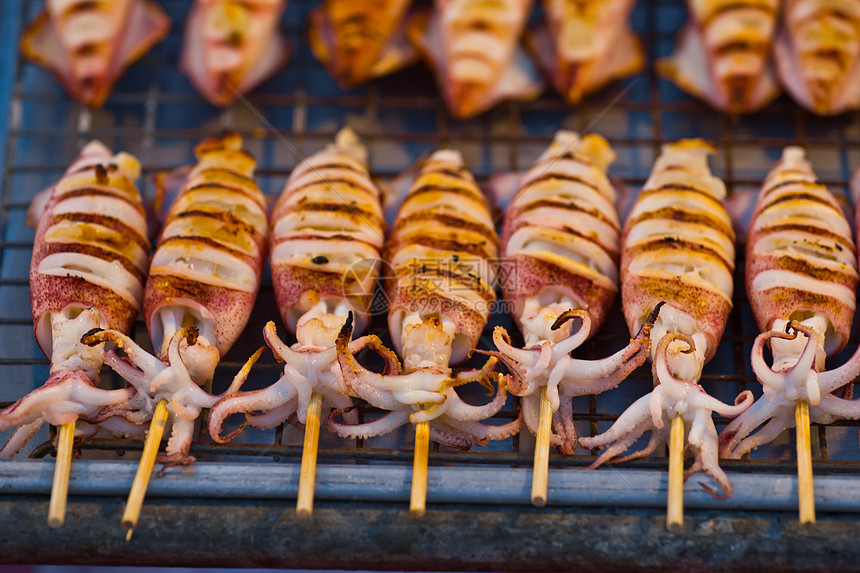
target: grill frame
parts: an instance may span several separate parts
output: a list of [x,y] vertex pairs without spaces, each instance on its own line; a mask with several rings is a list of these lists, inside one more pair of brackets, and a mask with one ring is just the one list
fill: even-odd
[[[478,180],[485,183],[492,171],[525,169],[560,126],[604,134],[623,157],[620,178],[627,186],[640,187],[661,144],[699,132],[720,149],[714,171],[724,179],[731,195],[759,185],[769,164],[750,165],[746,150],[773,150],[791,143],[809,148],[815,168],[816,155],[840,158],[822,173],[822,181],[836,191],[847,189],[851,166],[860,167],[860,111],[832,119],[816,118],[783,97],[750,119],[719,115],[656,77],[652,66],[630,80],[616,82],[571,111],[558,96],[546,93],[534,102],[505,104],[473,121],[457,122],[447,116],[428,71],[408,71],[373,83],[364,90],[342,92],[336,89],[299,39],[310,0],[291,0],[285,20],[285,31],[293,41],[293,53],[284,73],[247,98],[271,123],[268,127],[242,103],[219,113],[207,105],[175,71],[182,25],[176,18],[170,36],[130,70],[102,111],[92,111],[70,102],[47,75],[16,55],[2,166],[0,213],[0,307],[11,308],[28,287],[24,262],[33,240],[19,225],[29,197],[39,190],[31,182],[58,176],[86,139],[96,137],[119,149],[124,142],[143,162],[142,192],[153,198],[152,173],[187,163],[193,143],[224,127],[242,133],[260,162],[264,192],[278,194],[291,168],[283,161],[284,139],[305,155],[330,141],[345,118],[369,146],[373,176],[391,180],[414,159],[440,145],[464,149]],[[188,469],[165,475],[166,490],[152,487],[149,496],[169,499],[179,494],[168,485],[198,474],[202,493],[221,465],[299,464],[302,430],[283,425],[273,431],[252,435],[250,443],[215,445],[202,428],[192,449],[202,470]],[[746,387],[761,395],[749,366],[749,349],[757,331],[743,290],[743,248],[739,248],[733,311],[716,359],[706,367],[702,386],[727,401]],[[518,482],[531,468],[530,435],[466,452],[457,452],[434,445],[429,457],[431,482],[428,498],[432,512],[434,470],[461,467],[493,468],[507,505],[528,504],[528,492]],[[826,506],[830,512],[860,513],[860,493],[845,492],[841,476],[860,476],[860,450],[847,437],[860,421],[843,421],[813,430],[816,495],[843,501]],[[411,463],[411,429],[391,438],[349,441],[323,436],[319,463],[329,471],[374,464],[375,472],[395,481]],[[651,62],[670,51],[684,11],[682,1],[640,0],[633,17]],[[602,430],[651,383],[649,369],[642,367],[608,399],[589,397],[575,401],[575,419],[592,434]],[[629,480],[660,476],[667,465],[666,450],[662,448],[655,456],[602,469],[600,475],[610,486],[602,497],[584,503],[600,510],[618,506],[612,491],[629,501]],[[791,480],[794,469],[792,436],[775,448],[761,448],[752,459],[722,462],[732,478],[754,473],[762,487],[772,480]],[[261,328],[269,318],[278,322],[268,274],[243,341],[220,364],[215,387],[221,387],[261,342]],[[98,496],[97,491],[75,483],[76,467],[98,466],[105,459],[128,459],[143,446],[138,442],[97,437],[82,446],[83,461],[73,463],[71,495]],[[0,360],[19,387],[36,387],[48,364],[35,345],[18,341]],[[39,477],[53,467],[51,461],[0,462],[24,476],[12,486],[0,484],[0,497],[10,503],[26,503],[26,496],[48,493]],[[776,495],[776,505],[723,502],[715,505],[696,488],[696,477],[687,486],[687,507],[713,509],[729,520],[737,517],[732,511],[794,510],[791,492]],[[622,346],[628,338],[617,303],[603,330],[577,353],[583,357],[598,357]],[[580,450],[573,456],[550,455],[550,505],[554,480],[566,487],[582,475],[574,470],[595,460],[595,452]],[[657,515],[665,502],[665,484],[659,484],[637,496],[642,515]],[[0,341],[7,342],[32,324],[29,315],[0,315]],[[261,386],[275,381],[278,368],[270,356],[254,368],[254,383]],[[12,10],[22,30],[41,2],[37,0],[17,0]],[[191,0],[163,0],[170,16],[185,15]],[[391,501],[381,489],[359,500],[376,508]],[[202,111],[208,122],[201,128],[182,125],[192,110]],[[29,457],[40,458],[52,453],[50,442],[35,440]],[[856,328],[847,349],[829,364],[841,364],[857,346]],[[492,324],[504,324],[513,335],[516,331],[508,317],[496,316],[483,337],[488,340]],[[335,490],[317,494],[320,501],[348,499]],[[146,343],[145,326],[138,320],[131,337]],[[0,389],[0,408],[19,396]],[[385,317],[378,316],[369,331],[383,334]],[[510,398],[502,417],[513,417],[517,400]],[[67,112],[60,127],[50,123],[59,112]],[[235,498],[253,498],[253,491],[236,491]],[[121,384],[114,376],[105,373],[103,383]],[[583,500],[562,502],[562,506],[582,506]],[[361,407],[362,416],[376,415],[372,408]],[[17,42],[14,37],[4,41],[9,49]],[[426,123],[409,122],[412,113]],[[283,489],[277,499],[295,494]],[[718,429],[727,421],[717,417]]]

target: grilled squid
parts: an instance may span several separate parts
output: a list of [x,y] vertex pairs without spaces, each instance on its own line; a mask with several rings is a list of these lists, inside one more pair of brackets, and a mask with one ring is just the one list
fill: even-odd
[[637,73],[643,68],[645,61],[643,49],[630,24],[630,16],[636,0],[543,0],[545,21],[531,31],[527,36],[527,45],[538,63],[557,91],[572,105],[577,103],[586,95],[596,91],[611,81]]
[[140,311],[149,256],[146,218],[140,195],[134,184],[140,173],[140,165],[135,158],[125,153],[114,154],[100,142],[94,141],[87,144],[59,181],[50,189],[47,203],[34,202],[31,220],[38,222],[30,271],[31,301],[35,337],[42,350],[51,361],[50,376],[46,384],[0,412],[0,430],[20,426],[0,453],[0,457],[10,457],[20,450],[45,422],[56,425],[93,417],[102,409],[128,401],[134,393],[134,387],[110,391],[97,388],[98,374],[104,359],[104,345],[88,346],[81,343],[81,337],[93,329],[106,328],[127,331]]
[[212,104],[218,106],[227,106],[266,80],[285,64],[288,56],[288,45],[279,30],[280,19],[286,7],[287,0],[196,0],[186,21],[180,67],[198,91]]
[[860,4],[854,0],[786,0],[784,4],[784,25],[775,45],[775,57],[779,76],[785,88],[799,104],[817,114],[832,115],[860,107]]
[[[725,196],[725,184],[710,172],[706,158],[714,149],[700,140],[684,140],[665,146],[629,215],[623,233],[621,266],[623,310],[630,332],[638,332],[657,302],[666,301],[651,331],[654,390],[634,402],[604,434],[579,440],[585,448],[607,447],[591,467],[596,467],[625,451],[645,432],[651,430],[650,440],[644,448],[623,458],[630,459],[649,454],[668,438],[671,420],[677,414],[683,416],[687,441],[695,459],[685,476],[704,471],[718,482],[724,497],[732,494],[731,483],[718,464],[718,439],[712,416],[713,410],[725,416],[738,416],[754,402],[749,390],[740,394],[733,405],[727,405],[708,395],[698,383],[704,364],[713,357],[725,326],[732,304],[735,235],[728,215],[721,201]],[[715,491],[702,483],[703,488],[716,496]]]
[[[351,129],[345,127],[337,136],[335,144],[306,159],[292,173],[274,209],[271,225],[272,231],[270,254],[274,290],[284,323],[296,334],[297,343],[290,347],[277,336],[274,322],[269,322],[264,330],[264,338],[277,357],[285,362],[283,377],[264,390],[226,394],[210,411],[209,431],[215,441],[227,441],[235,435],[221,437],[221,426],[228,415],[245,412],[247,423],[258,428],[273,428],[294,414],[304,424],[311,397],[320,394],[325,410],[350,408],[352,403],[342,382],[336,354],[335,341],[348,315],[352,311],[360,330],[367,325],[380,267],[385,228],[379,190],[370,178],[367,166],[367,152]],[[351,342],[355,353],[367,344],[381,348],[376,336]],[[358,422],[354,413],[348,416],[351,423]]]
[[325,65],[331,75],[343,89],[360,85],[374,78],[392,73],[413,62],[417,56],[413,47],[406,38],[405,24],[411,0],[377,0],[358,2],[354,0],[325,0],[310,12],[309,44],[317,59]]
[[543,87],[538,72],[520,44],[520,40],[532,7],[532,0],[436,0],[434,9],[423,10],[410,19],[407,32],[410,39],[424,59],[433,67],[449,112],[458,119],[470,118],[484,112],[504,100],[528,101],[537,97]]
[[[139,391],[133,400],[105,414],[139,424],[148,420],[160,400],[167,400],[172,429],[163,461],[170,463],[187,463],[195,459],[188,455],[195,421],[203,408],[212,407],[219,398],[202,390],[199,385],[211,379],[216,365],[241,334],[250,316],[262,275],[268,234],[265,199],[254,180],[255,160],[242,147],[242,139],[234,133],[206,140],[196,147],[197,165],[158,177],[160,193],[175,180],[180,190],[168,211],[151,264],[144,296],[144,317],[158,360],[117,332],[95,333],[87,339],[93,343],[111,339],[125,352],[124,359],[109,351],[106,362]],[[227,392],[236,392],[241,385],[258,353],[245,366]]]
[[[860,418],[860,404],[835,396],[833,392],[853,380],[860,371],[860,352],[836,370],[824,371],[824,359],[841,351],[847,343],[855,311],[858,276],[855,249],[850,226],[835,198],[826,187],[818,183],[802,148],[788,147],[765,181],[754,209],[747,248],[746,285],[749,299],[761,332],[753,346],[752,367],[763,388],[763,394],[750,409],[730,423],[721,434],[721,455],[736,459],[753,449],[774,439],[784,430],[795,426],[795,406],[801,399],[809,402],[811,420],[826,424],[840,418]],[[773,355],[773,366],[767,366],[763,353],[768,343]]]
[[330,418],[330,427],[343,437],[369,437],[388,432],[405,423],[429,422],[430,438],[438,442],[463,449],[495,439],[503,439],[520,429],[520,419],[497,427],[479,422],[497,413],[504,406],[506,395],[504,388],[499,388],[494,398],[486,405],[474,406],[461,400],[454,387],[472,381],[486,381],[491,375],[497,359],[491,358],[483,368],[453,374],[449,364],[463,361],[475,347],[496,298],[493,286],[496,273],[490,262],[498,255],[498,242],[488,204],[456,150],[438,150],[426,161],[401,206],[385,248],[386,259],[391,275],[386,282],[386,295],[389,302],[388,323],[393,342],[403,360],[404,373],[396,375],[379,374],[366,369],[357,362],[348,343],[352,333],[353,320],[346,321],[336,344],[344,382],[352,394],[389,413],[379,420],[357,425],[336,422],[337,411]]
[[100,107],[107,98],[113,86],[128,67],[144,55],[167,35],[172,23],[162,9],[153,0],[46,0],[44,9],[25,30],[20,40],[20,50],[22,55],[51,72],[66,89],[69,95],[87,106]]
[[680,31],[674,55],[657,61],[657,72],[674,83],[681,89],[703,100],[718,110],[730,113],[749,113],[764,107],[780,93],[771,58],[771,53],[780,6],[779,0],[687,0],[691,20]]
[[[572,132],[560,131],[551,145],[524,176],[519,191],[507,208],[502,236],[503,250],[501,281],[505,296],[513,305],[513,313],[523,334],[525,349],[513,348],[504,327],[496,327],[493,337],[499,352],[492,352],[508,367],[507,388],[520,397],[525,424],[533,434],[537,434],[541,385],[546,387],[546,395],[555,413],[550,443],[570,455],[578,444],[572,418],[572,399],[576,396],[598,393],[616,386],[632,371],[647,359],[650,346],[648,332],[653,321],[647,321],[629,345],[611,357],[595,361],[572,359],[569,354],[600,327],[617,294],[620,225],[615,207],[615,190],[605,172],[615,155],[604,138],[598,135],[581,136]],[[571,319],[579,318],[580,326],[573,332]]]

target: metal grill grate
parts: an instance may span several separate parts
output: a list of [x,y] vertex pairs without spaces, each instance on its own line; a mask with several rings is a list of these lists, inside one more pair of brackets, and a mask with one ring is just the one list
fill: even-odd
[[[16,64],[2,179],[0,265],[0,364],[4,372],[0,393],[2,407],[46,380],[49,365],[32,338],[28,278],[33,232],[24,226],[29,199],[59,176],[85,140],[96,137],[115,149],[138,155],[143,166],[142,192],[151,199],[153,173],[190,162],[195,142],[225,127],[240,132],[258,161],[261,189],[276,195],[299,158],[280,139],[285,137],[304,157],[325,146],[343,124],[353,125],[368,145],[372,174],[389,179],[440,145],[460,149],[480,182],[495,172],[526,169],[561,127],[604,134],[619,156],[611,172],[633,188],[642,186],[661,144],[682,137],[704,137],[720,148],[711,165],[732,192],[757,187],[785,144],[804,145],[820,178],[836,192],[846,192],[852,166],[860,167],[860,113],[825,119],[808,115],[784,97],[753,117],[736,118],[720,115],[655,76],[653,69],[607,88],[573,110],[549,92],[533,103],[507,103],[472,121],[456,122],[447,116],[430,73],[421,66],[381,80],[361,90],[345,92],[337,88],[300,38],[312,0],[290,0],[284,26],[293,43],[288,68],[247,98],[254,109],[239,104],[222,112],[205,104],[177,69],[183,21],[191,0],[163,0],[175,24],[169,37],[126,74],[103,109],[94,112],[69,101],[47,72],[20,60]],[[717,355],[706,368],[702,384],[708,392],[727,402],[745,388],[761,393],[748,365],[751,344],[757,332],[743,289],[743,260],[737,260],[735,306]],[[247,431],[233,444],[217,445],[201,430],[192,450],[204,465],[213,461],[296,462],[301,453],[301,431],[287,425],[268,432]],[[411,463],[412,430],[405,427],[393,435],[361,441],[343,440],[323,431],[320,464]],[[576,427],[583,436],[605,430],[628,405],[651,388],[650,369],[642,368],[616,390],[574,400]],[[633,23],[646,45],[650,62],[671,52],[677,32],[686,16],[682,1],[640,0]],[[860,475],[856,422],[847,421],[813,429],[813,457],[816,474],[844,472]],[[527,433],[465,453],[433,446],[430,465],[480,464],[498,468],[531,467],[532,436]],[[226,357],[217,371],[214,390],[222,390],[247,356],[262,343],[261,330],[266,321],[278,317],[268,276],[243,339]],[[725,469],[746,472],[792,473],[793,435],[787,431],[779,441],[755,451],[751,459],[722,463]],[[628,335],[617,303],[601,332],[579,351],[582,357],[602,357],[626,344]],[[142,449],[139,442],[98,437],[82,446],[83,458],[112,459]],[[660,450],[654,457],[618,465],[608,479],[623,479],[626,469],[665,469],[667,452]],[[246,389],[267,386],[280,375],[270,353],[255,369]],[[572,456],[551,455],[550,467],[588,465],[595,453],[581,448]],[[22,1],[21,28],[41,9],[41,0]],[[44,429],[29,454],[39,458],[53,451]],[[132,337],[148,346],[144,323],[137,322]],[[507,316],[494,316],[493,323],[517,332]],[[385,317],[378,316],[370,331],[385,334]],[[511,397],[502,416],[513,417],[517,402]],[[839,364],[857,345],[855,336],[845,353],[832,361]],[[467,388],[466,393],[480,400],[481,388]],[[361,408],[364,419],[377,415],[372,409]],[[105,384],[121,384],[105,372]],[[265,117],[272,129],[264,126],[255,109]]]

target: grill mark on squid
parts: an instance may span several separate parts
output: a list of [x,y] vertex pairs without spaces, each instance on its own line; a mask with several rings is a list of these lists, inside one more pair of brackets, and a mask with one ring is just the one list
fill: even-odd
[[89,223],[101,225],[110,229],[124,234],[136,242],[144,251],[148,253],[150,249],[149,241],[138,233],[135,229],[122,221],[112,216],[95,213],[73,213],[53,214],[52,213],[49,228],[59,222],[66,221]]
[[145,209],[139,201],[136,201],[125,193],[121,191],[105,189],[106,188],[85,187],[63,192],[58,198],[57,205],[61,204],[68,199],[97,196],[115,198],[123,201],[145,216]]
[[537,209],[546,207],[574,212],[581,212],[592,216],[598,219],[602,222],[612,227],[617,231],[620,231],[620,226],[601,211],[595,207],[591,208],[583,204],[585,201],[558,197],[534,200],[526,202],[521,206],[514,203],[511,208],[517,214],[517,218],[521,215]]
[[447,227],[462,229],[482,234],[488,239],[497,244],[499,239],[489,232],[486,225],[469,220],[450,213],[446,213],[434,211],[420,211],[412,214],[406,217],[399,218],[392,229],[392,234],[400,231],[409,224],[420,221],[435,221]]
[[644,212],[629,221],[627,226],[631,228],[642,221],[654,219],[666,219],[681,222],[699,224],[712,227],[717,231],[733,240],[735,239],[734,231],[720,220],[705,211],[693,212],[686,209],[673,207],[664,207]]
[[45,247],[44,253],[44,257],[54,254],[63,253],[72,253],[89,255],[103,260],[109,262],[117,262],[138,280],[141,286],[145,285],[146,277],[146,270],[138,268],[136,264],[129,258],[108,249],[92,243],[85,243],[74,241],[68,242],[48,242]]
[[729,272],[734,271],[734,264],[721,255],[718,251],[709,247],[705,244],[675,237],[669,234],[656,236],[650,240],[640,243],[627,249],[628,256],[631,261],[638,255],[648,252],[659,251],[669,251],[678,250],[689,251],[706,255],[715,259]]
[[175,243],[181,244],[190,242],[202,244],[231,255],[236,258],[244,262],[253,268],[255,267],[257,258],[249,256],[248,254],[228,246],[212,238],[202,235],[175,235],[168,238],[162,239],[158,248],[169,246]]

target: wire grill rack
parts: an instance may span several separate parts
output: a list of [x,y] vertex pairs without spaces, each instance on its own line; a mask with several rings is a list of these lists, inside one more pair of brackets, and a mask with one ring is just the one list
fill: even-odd
[[[846,193],[852,168],[860,166],[860,115],[856,112],[829,119],[810,116],[784,96],[755,116],[736,118],[719,114],[656,77],[652,69],[614,84],[572,109],[551,92],[529,103],[505,103],[475,120],[460,122],[448,118],[430,73],[420,66],[380,80],[359,91],[338,90],[303,42],[304,22],[312,0],[290,0],[283,24],[293,46],[287,68],[248,97],[249,105],[239,104],[222,111],[206,104],[177,69],[183,22],[191,0],[162,0],[174,23],[170,36],[125,75],[102,110],[90,110],[70,101],[46,72],[18,58],[9,113],[0,202],[0,365],[3,372],[0,408],[45,381],[49,365],[32,338],[28,278],[33,232],[25,226],[27,205],[34,194],[57,178],[84,142],[94,137],[140,158],[143,168],[142,192],[153,198],[152,174],[190,162],[195,142],[225,127],[240,132],[258,161],[260,186],[266,194],[278,194],[294,164],[328,143],[343,124],[353,125],[367,144],[373,176],[389,179],[440,145],[460,149],[480,182],[494,173],[526,169],[561,127],[604,134],[619,156],[610,172],[635,189],[642,186],[661,144],[683,137],[704,137],[720,148],[711,165],[733,194],[758,186],[785,144],[804,145],[820,178],[837,193]],[[705,370],[701,385],[710,393],[727,402],[746,388],[761,394],[749,367],[750,345],[758,332],[743,291],[743,260],[737,260],[735,306],[717,354]],[[192,450],[202,464],[220,461],[295,464],[301,453],[301,430],[284,424],[271,432],[247,431],[232,444],[218,445],[201,428]],[[411,427],[394,434],[366,440],[342,440],[323,431],[319,464],[385,464],[407,467],[411,462]],[[574,401],[575,421],[581,436],[604,431],[628,405],[651,388],[651,371],[643,366],[616,390]],[[842,473],[860,475],[857,422],[841,421],[826,427],[812,427],[815,474]],[[686,13],[682,0],[640,0],[632,19],[647,48],[649,62],[669,54]],[[463,453],[434,445],[430,465],[530,468],[533,438],[525,431],[520,436]],[[268,319],[278,320],[270,279],[266,278],[246,333],[217,369],[214,390],[222,390],[247,356],[262,343],[261,329]],[[791,474],[794,453],[793,432],[786,432],[779,441],[722,467],[739,472]],[[626,344],[628,335],[617,303],[601,332],[577,352],[583,357],[602,357]],[[141,443],[100,436],[81,446],[86,459],[135,459]],[[280,369],[270,356],[256,365],[246,390],[266,386],[278,378]],[[666,468],[665,449],[649,458],[616,465],[611,480],[629,470]],[[580,449],[572,456],[551,455],[551,468],[588,465],[596,452]],[[29,448],[30,457],[42,457],[54,451],[44,429]],[[19,27],[23,28],[41,8],[41,0],[22,0]],[[148,346],[143,322],[135,324],[133,338]],[[500,418],[515,416],[517,401],[511,396]],[[377,316],[370,331],[385,335],[385,316]],[[516,332],[508,316],[498,315],[490,325],[501,324]],[[480,388],[466,388],[467,399],[482,400]],[[856,335],[844,353],[832,361],[838,363],[857,347]],[[371,408],[360,409],[365,420],[377,415]],[[121,384],[105,372],[104,384]],[[718,430],[727,422],[718,418]]]

